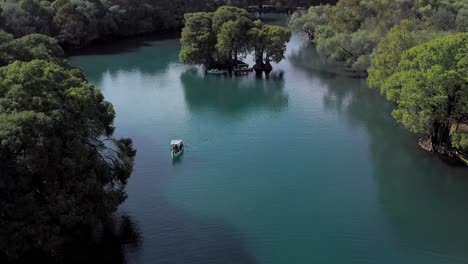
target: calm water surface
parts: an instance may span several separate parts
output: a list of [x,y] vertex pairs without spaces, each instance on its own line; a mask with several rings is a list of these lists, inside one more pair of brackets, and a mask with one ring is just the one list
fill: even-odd
[[[468,263],[468,170],[450,166],[417,148],[417,137],[405,131],[390,115],[392,107],[377,92],[368,89],[364,80],[333,73],[333,69],[322,62],[312,47],[307,47],[302,36],[293,36],[288,46],[286,59],[276,66],[270,79],[255,79],[253,75],[247,77],[229,78],[201,75],[196,68],[178,64],[179,39],[149,41],[135,48],[109,47],[99,53],[71,57],[72,64],[83,68],[89,80],[97,85],[116,110],[116,133],[120,136],[132,137],[138,150],[135,169],[127,188],[129,197],[119,210],[131,216],[143,237],[139,250],[127,250],[127,262],[132,263],[322,263]],[[187,146],[183,159],[177,162],[171,160],[169,141],[181,137]],[[284,71],[284,79],[277,76],[279,71]]]

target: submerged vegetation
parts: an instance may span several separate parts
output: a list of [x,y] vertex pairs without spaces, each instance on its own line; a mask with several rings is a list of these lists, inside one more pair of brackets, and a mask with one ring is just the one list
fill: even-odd
[[88,234],[97,224],[106,222],[116,209],[126,198],[125,187],[132,170],[135,151],[129,138],[115,138],[113,123],[115,113],[111,104],[104,99],[100,91],[87,82],[82,72],[68,65],[64,59],[63,51],[55,39],[39,34],[29,35],[16,39],[11,35],[0,30],[0,74],[0,205],[2,209],[0,213],[0,261],[24,261],[32,256],[54,257],[68,241],[69,237],[81,239]]
[[468,31],[468,2],[459,0],[377,1],[351,0],[339,0],[336,6],[325,5],[312,7],[306,12],[293,14],[289,27],[294,31],[307,33],[309,40],[314,43],[319,53],[331,61],[343,63],[358,72],[368,74],[368,85],[378,90],[397,106],[392,115],[409,130],[427,135],[420,143],[425,149],[452,156],[458,151],[462,153],[468,151],[468,130],[466,124],[468,117],[468,88],[467,84],[468,33],[459,33]]
[[254,52],[256,64],[253,68],[260,70],[271,71],[272,67],[270,61],[278,62],[283,59],[286,45],[290,38],[291,34],[287,28],[271,25],[265,25],[260,20],[252,21],[249,14],[246,10],[234,7],[224,6],[218,9],[213,13],[202,12],[185,14],[185,26],[182,31],[180,59],[183,63],[194,64],[201,64],[209,68],[214,67],[231,68],[238,64],[249,52]]

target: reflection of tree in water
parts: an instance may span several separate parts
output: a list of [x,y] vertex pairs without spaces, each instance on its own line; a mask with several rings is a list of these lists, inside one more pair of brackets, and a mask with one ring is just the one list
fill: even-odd
[[326,59],[321,57],[317,52],[313,44],[309,44],[296,35],[295,37],[302,41],[302,42],[298,44],[298,48],[297,48],[289,53],[288,58],[293,66],[319,74],[324,77],[331,78],[338,76],[336,75],[353,77],[357,75],[348,68],[344,66],[339,64],[335,64],[327,63]]
[[[424,152],[418,148],[417,141],[418,135],[411,134],[398,124],[390,114],[393,106],[375,91],[368,89],[364,80],[354,79],[338,76],[330,76],[309,68],[302,68],[309,72],[312,77],[320,78],[327,90],[324,96],[324,105],[328,110],[336,111],[345,115],[347,124],[356,127],[363,127],[367,132],[369,140],[369,151],[373,166],[373,173],[377,186],[379,202],[391,221],[394,232],[398,235],[395,242],[406,247],[462,257],[468,257],[466,249],[468,245],[468,211],[465,206],[468,202],[468,178],[466,178],[466,169],[462,167],[451,167],[432,155]],[[313,55],[303,62],[314,60]],[[308,54],[304,50],[299,54]],[[301,63],[295,63],[299,68]]]
[[93,263],[127,263],[127,254],[137,253],[141,247],[142,239],[139,228],[130,216],[124,214],[114,218],[96,228],[95,232],[91,234],[84,232],[75,231],[77,234],[68,240],[61,251],[57,252],[55,256],[45,256],[40,253],[32,253],[27,256],[23,256],[19,263],[68,263],[72,264]]
[[412,247],[425,249],[442,253],[468,257],[466,250],[468,243],[468,211],[461,205],[468,203],[468,181],[465,169],[451,167],[436,158],[420,150],[417,145],[417,135],[412,135],[396,123],[390,114],[392,106],[376,93],[370,93],[364,85],[359,89],[353,89],[351,94],[347,112],[350,122],[366,127],[370,140],[369,145],[371,157],[374,163],[374,177],[377,184],[379,201],[402,239],[413,243]]
[[284,85],[284,81],[273,78],[269,80],[259,80],[244,76],[231,78],[218,76],[202,76],[192,71],[187,71],[181,74],[181,81],[184,89],[185,99],[189,107],[195,109],[200,109],[206,107],[214,108],[218,111],[234,113],[244,111],[250,108],[267,108],[278,112],[288,104],[288,98],[283,89]]

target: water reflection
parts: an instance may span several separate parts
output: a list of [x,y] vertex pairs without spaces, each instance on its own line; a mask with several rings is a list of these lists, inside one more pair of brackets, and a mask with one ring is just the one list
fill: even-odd
[[327,63],[325,58],[321,57],[317,52],[314,45],[310,44],[305,41],[305,35],[293,35],[295,41],[299,40],[298,47],[292,51],[288,54],[288,58],[292,65],[299,68],[306,70],[314,74],[320,74],[320,78],[332,78],[340,76],[346,76],[353,77],[356,75],[350,69],[338,64],[333,64]]
[[321,78],[327,90],[323,98],[324,106],[327,110],[345,114],[345,119],[349,126],[364,128],[369,136],[369,152],[378,193],[378,200],[391,224],[391,233],[396,235],[392,242],[401,250],[420,251],[418,258],[434,262],[443,261],[449,257],[455,261],[467,261],[468,235],[468,211],[466,207],[468,200],[468,181],[466,168],[450,166],[429,153],[425,153],[417,147],[417,141],[418,135],[411,134],[398,124],[390,114],[394,107],[375,91],[368,88],[363,80],[334,76],[325,71],[317,71],[313,68],[303,67],[302,61],[306,56],[308,61],[316,61],[315,66],[320,68],[321,64],[313,49],[305,47],[300,52],[300,56],[290,58],[294,65],[306,71],[313,78]]
[[349,117],[357,123],[365,125],[370,139],[369,147],[374,166],[374,176],[377,184],[379,200],[399,236],[396,241],[399,245],[403,241],[413,243],[403,246],[423,251],[429,254],[444,254],[463,257],[468,261],[467,246],[468,228],[465,223],[468,222],[468,212],[465,206],[468,202],[468,180],[466,176],[466,169],[462,167],[451,167],[436,157],[419,149],[416,144],[417,136],[411,135],[401,127],[397,126],[394,120],[390,115],[391,106],[385,104],[376,96],[371,96],[356,89],[351,95],[348,110]]
[[279,111],[288,105],[288,98],[284,91],[284,80],[275,77],[268,80],[262,79],[263,80],[256,79],[251,76],[231,77],[205,76],[193,71],[189,70],[182,73],[180,77],[184,92],[186,104],[192,109],[213,108],[218,111],[236,113],[252,108],[263,107],[273,111]]

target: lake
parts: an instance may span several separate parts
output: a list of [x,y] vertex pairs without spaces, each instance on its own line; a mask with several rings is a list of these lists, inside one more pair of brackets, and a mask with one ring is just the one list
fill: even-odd
[[[118,211],[131,218],[132,223],[141,235],[141,244],[123,247],[125,262],[130,263],[272,263],[412,263],[468,263],[468,169],[448,165],[436,157],[419,149],[417,142],[418,136],[408,132],[391,117],[392,106],[377,92],[368,88],[364,79],[353,78],[326,64],[304,40],[304,36],[294,35],[288,45],[285,60],[275,66],[270,78],[257,79],[253,74],[241,77],[206,76],[197,68],[178,63],[179,39],[121,41],[116,44],[95,49],[87,54],[70,57],[71,63],[83,69],[88,79],[98,87],[116,109],[116,136],[132,137],[137,150],[135,169],[127,186],[128,198]],[[187,148],[181,160],[173,161],[170,155],[170,139],[182,138]]]

